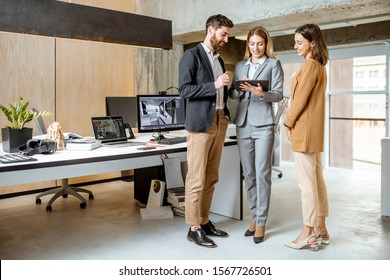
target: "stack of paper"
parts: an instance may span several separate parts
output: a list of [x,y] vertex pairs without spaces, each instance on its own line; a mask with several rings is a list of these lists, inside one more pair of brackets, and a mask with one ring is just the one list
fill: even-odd
[[168,189],[167,202],[171,204],[174,214],[181,216],[185,216],[185,188],[183,187],[178,187],[180,188],[176,188]]

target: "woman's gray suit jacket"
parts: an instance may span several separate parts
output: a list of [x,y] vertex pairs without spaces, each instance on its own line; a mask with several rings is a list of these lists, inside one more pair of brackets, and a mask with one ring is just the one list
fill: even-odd
[[283,71],[279,60],[272,58],[267,58],[263,64],[259,66],[254,75],[251,79],[256,80],[269,80],[269,91],[264,91],[264,97],[258,97],[254,94],[241,92],[234,88],[234,82],[237,80],[241,80],[245,75],[247,78],[249,71],[249,65],[245,65],[248,60],[242,60],[236,64],[234,77],[233,86],[230,90],[230,98],[239,100],[235,118],[232,122],[238,126],[242,126],[247,116],[249,123],[254,126],[261,126],[275,124],[275,117],[272,102],[277,102],[282,100],[283,96]]

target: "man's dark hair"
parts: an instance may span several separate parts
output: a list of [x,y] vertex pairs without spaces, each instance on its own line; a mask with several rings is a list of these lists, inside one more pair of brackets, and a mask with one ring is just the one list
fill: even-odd
[[208,18],[206,22],[206,33],[209,26],[211,26],[215,29],[218,29],[224,26],[224,27],[233,28],[234,24],[233,23],[230,19],[223,15],[219,14],[215,15],[213,15]]

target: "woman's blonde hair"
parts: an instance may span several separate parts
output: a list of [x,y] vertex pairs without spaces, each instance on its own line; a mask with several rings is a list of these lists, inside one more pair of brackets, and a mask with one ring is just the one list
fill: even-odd
[[264,28],[260,26],[258,26],[253,28],[248,32],[246,43],[246,50],[245,54],[244,59],[248,59],[252,56],[251,55],[249,48],[249,42],[250,38],[254,35],[257,35],[261,37],[265,40],[266,45],[266,49],[265,53],[267,57],[274,58],[275,58],[275,54],[271,37],[268,31]]

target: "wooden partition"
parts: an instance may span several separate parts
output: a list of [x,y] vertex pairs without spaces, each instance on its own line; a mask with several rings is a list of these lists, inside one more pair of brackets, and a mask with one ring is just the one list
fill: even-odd
[[[54,115],[44,118],[45,124],[49,124],[56,120],[60,123],[64,131],[75,132],[85,136],[93,134],[90,117],[105,114],[105,96],[134,96],[134,88],[133,57],[134,47],[124,45],[47,37],[0,32],[0,104],[6,104],[16,101],[21,97],[29,101],[32,107],[42,110],[50,110]],[[106,0],[75,0],[71,2],[128,12],[134,12],[134,1]],[[10,186],[0,188],[0,195],[9,193],[49,187],[56,185],[54,181],[35,184]],[[116,172],[92,177],[71,179],[70,183],[122,176],[120,172]],[[8,123],[1,112],[0,117],[0,127],[4,127]],[[28,126],[34,129],[35,125],[32,121]]]
[[91,116],[101,116],[105,114],[105,96],[133,96],[133,50],[131,46],[120,45],[64,39],[57,39],[56,50],[56,117],[60,122],[64,130],[78,133],[85,136],[93,136],[91,121]]
[[[55,42],[53,38],[6,33],[0,33],[0,103],[6,106],[11,103],[17,102],[21,96],[25,101],[29,101],[31,107],[47,110],[54,112],[55,108],[54,104],[55,98],[54,92],[55,84],[54,76],[55,62],[54,46]],[[55,185],[53,181],[36,184],[5,187],[0,188],[0,194],[8,193],[47,187]],[[3,113],[4,112],[0,112],[0,128],[10,124]],[[52,122],[55,115],[46,117],[46,122]],[[34,122],[31,122],[26,126],[35,128]]]
[[[93,136],[91,120],[92,116],[105,116],[105,96],[133,96],[133,48],[129,46],[101,43],[64,39],[57,39],[56,50],[56,118],[61,124],[64,131],[69,131],[77,133],[84,136]],[[86,178],[79,178],[70,180],[71,183],[101,179],[109,177],[119,177],[122,175],[119,172],[111,174],[104,174]]]
[[[55,42],[54,38],[7,33],[0,33],[0,103],[6,105],[18,101],[21,96],[25,101],[29,101],[31,107],[35,107],[39,110],[46,110],[54,112],[55,90],[55,54],[54,50]],[[0,128],[10,124],[9,123],[2,112],[0,112]],[[54,115],[46,117],[48,122],[54,121]],[[34,121],[26,126],[34,128]]]

